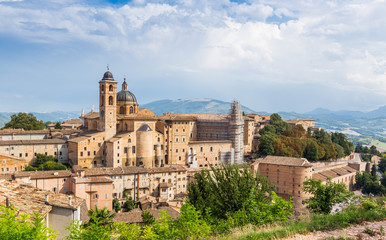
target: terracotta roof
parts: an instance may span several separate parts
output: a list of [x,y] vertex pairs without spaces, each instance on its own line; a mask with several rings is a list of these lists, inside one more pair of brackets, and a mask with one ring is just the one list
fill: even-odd
[[206,140],[202,141],[189,141],[189,144],[198,144],[213,143],[232,143],[232,141],[230,140]]
[[315,172],[312,176],[313,179],[325,181],[326,180],[330,177],[333,179],[334,178],[357,172],[356,171],[356,170],[348,166],[343,166],[345,167],[342,167],[330,169],[316,173]]
[[88,113],[80,117],[81,118],[85,118],[92,119],[99,118],[99,113],[97,112],[91,112],[89,113]]
[[308,161],[307,159],[303,158],[288,157],[278,156],[266,156],[265,158],[261,158],[257,160],[260,163],[271,164],[280,165],[295,166],[310,167],[312,166]]
[[138,208],[134,209],[129,212],[116,213],[114,217],[114,220],[117,222],[136,223],[141,223],[143,222],[141,214],[142,214],[142,210]]
[[50,131],[46,129],[42,130],[33,130],[15,129],[2,129],[4,130],[0,130],[0,135],[5,135],[14,134],[18,135],[27,134],[48,134]]
[[285,122],[290,123],[296,123],[302,121],[314,121],[312,122],[316,121],[312,119],[288,119],[290,120],[285,120]]
[[9,181],[13,180],[13,174],[0,174],[0,181],[3,180]]
[[139,113],[133,113],[135,114],[123,115],[117,115],[117,119],[121,119],[134,120],[139,120],[156,121],[158,117],[151,115]]
[[143,173],[148,173],[148,169],[142,167],[130,166],[128,167],[106,168],[104,167],[100,168],[96,168],[84,169],[85,171],[85,176],[103,176],[122,175],[132,174]]
[[80,119],[69,119],[71,120],[67,120],[62,123],[66,124],[81,124],[82,122],[82,120]]
[[[72,209],[76,209],[85,202],[85,200],[77,197],[72,196],[71,206],[69,204],[68,195],[62,194],[56,194],[50,191],[38,189],[31,186],[24,185],[18,184],[14,182],[2,181],[0,179],[0,205],[6,205],[6,199],[8,196],[9,203],[15,207],[19,212],[26,213],[31,213],[37,211],[44,216],[52,210],[52,206],[57,206]],[[45,196],[48,195],[48,204],[45,203]]]
[[75,183],[107,183],[112,182],[114,181],[107,177],[74,177]]
[[172,166],[167,167],[163,167],[153,168],[149,169],[149,173],[158,173],[169,172],[173,172],[186,171],[188,170],[184,167],[179,165],[174,165]]
[[70,177],[73,173],[69,170],[54,170],[50,171],[29,171],[15,172],[14,174],[15,178],[25,177],[29,177],[32,179],[36,179],[57,178],[61,178]]
[[26,145],[45,144],[62,144],[66,143],[66,140],[60,139],[56,139],[56,138],[54,139],[48,139],[30,140],[16,140],[0,141],[0,145],[2,146],[11,145]]

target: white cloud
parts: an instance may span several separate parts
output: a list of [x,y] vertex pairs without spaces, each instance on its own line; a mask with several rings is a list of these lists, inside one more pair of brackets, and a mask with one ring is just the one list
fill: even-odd
[[92,6],[82,3],[59,1],[47,4],[37,1],[31,3],[9,4],[0,4],[0,35],[7,35],[33,42],[42,42],[60,45],[66,43],[78,42],[94,44],[110,54],[115,54],[121,59],[128,58],[139,64],[145,63],[155,71],[168,72],[178,78],[189,72],[200,81],[206,82],[206,76],[212,76],[220,73],[218,78],[210,79],[214,83],[228,81],[237,81],[237,76],[252,82],[258,85],[264,82],[291,83],[297,84],[310,83],[344,89],[373,91],[379,94],[386,94],[385,60],[386,56],[386,33],[383,29],[386,23],[386,4],[382,1],[367,1],[363,0],[349,1],[256,1],[238,4],[227,0],[206,1],[202,0],[193,1],[187,0],[170,3],[159,1],[150,2],[138,0],[121,7],[101,6]]

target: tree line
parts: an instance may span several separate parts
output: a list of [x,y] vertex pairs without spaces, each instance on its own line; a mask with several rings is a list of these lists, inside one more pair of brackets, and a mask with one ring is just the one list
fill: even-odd
[[328,133],[322,129],[312,132],[308,130],[306,131],[301,125],[297,125],[293,128],[281,118],[279,114],[272,114],[271,116],[270,125],[267,125],[258,132],[261,136],[259,146],[259,153],[264,156],[269,155],[296,157],[304,157],[311,161],[322,160],[328,160],[341,158],[350,154],[353,150],[353,144],[348,141],[348,137],[342,133]]

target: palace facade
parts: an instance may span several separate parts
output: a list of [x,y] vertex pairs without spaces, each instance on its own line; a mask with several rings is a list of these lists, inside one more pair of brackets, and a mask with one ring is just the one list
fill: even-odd
[[118,85],[111,72],[107,71],[99,82],[99,112],[93,112],[81,115],[82,125],[85,132],[79,136],[68,140],[68,160],[71,165],[77,165],[88,168],[99,167],[110,167],[141,166],[147,168],[162,167],[168,165],[180,165],[194,168],[201,167],[206,167],[210,164],[216,166],[221,163],[230,164],[243,162],[244,154],[252,149],[252,142],[255,129],[253,118],[243,116],[241,106],[238,102],[233,102],[229,114],[225,115],[197,114],[179,114],[169,113],[157,116],[148,109],[139,108],[139,105],[134,94],[128,90],[128,85],[124,79],[121,91],[117,91]]

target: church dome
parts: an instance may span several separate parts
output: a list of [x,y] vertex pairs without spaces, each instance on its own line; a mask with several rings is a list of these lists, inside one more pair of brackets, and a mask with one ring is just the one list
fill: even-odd
[[123,90],[117,93],[117,100],[118,104],[121,103],[127,102],[131,104],[137,104],[137,102],[136,98],[134,94],[127,90]]
[[112,73],[110,71],[106,71],[103,76],[102,82],[103,81],[114,81],[114,79]]

